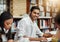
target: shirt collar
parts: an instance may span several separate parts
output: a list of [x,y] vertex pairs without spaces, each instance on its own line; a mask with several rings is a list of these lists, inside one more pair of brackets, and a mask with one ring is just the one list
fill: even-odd
[[9,30],[6,30],[4,27],[3,29],[5,33],[8,33]]
[[35,21],[32,22],[32,21],[29,15],[28,17],[31,22],[31,23],[35,23]]

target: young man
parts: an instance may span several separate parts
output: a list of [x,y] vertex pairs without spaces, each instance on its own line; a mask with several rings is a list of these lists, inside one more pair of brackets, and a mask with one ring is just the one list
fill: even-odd
[[40,36],[47,35],[43,33],[42,33],[38,27],[35,21],[38,19],[40,12],[40,11],[39,7],[35,6],[33,6],[30,11],[30,14],[26,17],[23,18],[23,19],[19,21],[17,28],[19,29],[18,36],[21,37],[25,38],[29,38],[30,41],[38,41],[45,40],[47,39],[43,37],[39,38],[38,39],[38,34]]

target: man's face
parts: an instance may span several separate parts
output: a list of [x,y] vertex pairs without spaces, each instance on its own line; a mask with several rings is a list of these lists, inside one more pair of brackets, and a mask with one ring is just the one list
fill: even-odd
[[13,22],[13,19],[7,19],[9,20],[5,20],[4,23],[4,28],[6,29],[10,29],[11,26]]
[[33,20],[37,20],[37,19],[39,16],[40,11],[38,9],[34,9],[31,13],[31,19]]

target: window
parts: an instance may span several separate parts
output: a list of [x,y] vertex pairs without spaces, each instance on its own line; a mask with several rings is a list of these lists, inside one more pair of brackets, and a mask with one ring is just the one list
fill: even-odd
[[6,0],[0,0],[0,14],[4,11],[6,10]]

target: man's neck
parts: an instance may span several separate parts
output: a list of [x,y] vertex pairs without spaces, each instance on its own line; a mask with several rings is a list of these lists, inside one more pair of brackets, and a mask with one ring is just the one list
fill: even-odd
[[34,22],[34,18],[33,20],[31,16],[29,16],[33,23]]

